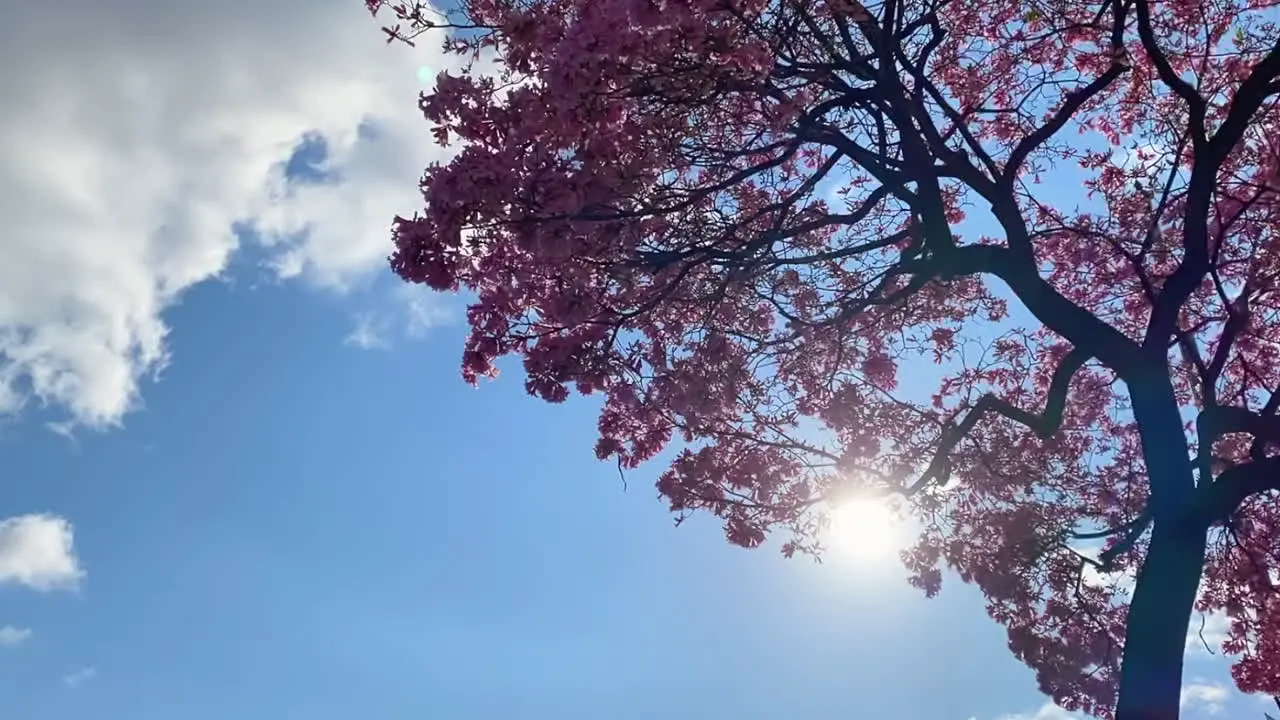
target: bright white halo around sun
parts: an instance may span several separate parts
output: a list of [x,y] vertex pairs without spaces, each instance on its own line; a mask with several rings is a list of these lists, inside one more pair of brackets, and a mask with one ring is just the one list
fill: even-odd
[[900,544],[901,522],[890,505],[883,498],[853,498],[836,504],[830,511],[826,544],[840,555],[850,557],[860,562],[886,562],[895,559]]

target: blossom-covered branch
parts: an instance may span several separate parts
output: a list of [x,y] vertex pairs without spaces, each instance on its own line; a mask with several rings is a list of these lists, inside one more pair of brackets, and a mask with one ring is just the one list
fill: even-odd
[[[496,375],[499,357],[520,356],[529,393],[555,403],[578,393],[603,395],[595,452],[627,469],[673,450],[655,485],[678,518],[701,511],[719,517],[731,542],[754,548],[780,532],[783,553],[818,552],[823,511],[850,491],[904,489],[922,532],[904,557],[914,585],[936,594],[946,569],[980,588],[1018,655],[1060,705],[1122,720],[1176,717],[1186,628],[1193,609],[1233,614],[1228,649],[1242,690],[1280,692],[1280,605],[1251,595],[1260,570],[1280,569],[1280,506],[1274,481],[1280,377],[1280,31],[1266,3],[1257,2],[965,0],[463,0],[447,14],[370,0],[370,9],[395,14],[392,38],[446,27],[445,48],[463,57],[496,61],[492,72],[443,73],[419,104],[438,141],[458,152],[423,175],[423,213],[394,221],[392,267],[404,280],[474,294],[462,364],[468,382]],[[1081,582],[1082,562],[1067,540],[1101,540],[1097,563],[1134,583]]]

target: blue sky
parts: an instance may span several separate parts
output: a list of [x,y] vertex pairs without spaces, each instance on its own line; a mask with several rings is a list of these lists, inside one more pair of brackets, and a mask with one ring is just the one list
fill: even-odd
[[[625,492],[614,468],[593,458],[594,403],[583,399],[552,407],[524,396],[516,370],[476,390],[458,379],[461,301],[406,291],[384,271],[390,215],[414,211],[413,180],[435,151],[413,105],[418,66],[442,61],[385,49],[357,2],[239,1],[174,11],[158,0],[98,4],[78,0],[55,10],[27,3],[0,32],[0,63],[35,68],[29,77],[0,78],[0,96],[20,98],[0,110],[0,208],[9,220],[0,246],[0,449],[6,460],[0,507],[0,716],[52,720],[435,718],[465,720],[894,718],[1058,720],[983,611],[978,595],[954,581],[932,602],[910,589],[895,566],[835,555],[823,566],[729,547],[705,518],[675,528],[651,487],[657,464],[630,474]],[[1190,717],[1252,713],[1260,705],[1224,692],[1224,664],[1192,649],[1188,675]],[[45,41],[70,16],[96,30],[54,53]]]
[[[924,601],[891,569],[832,560],[823,566],[727,547],[714,524],[693,522],[676,530],[651,489],[652,468],[634,474],[625,493],[614,469],[592,458],[593,404],[548,406],[523,396],[516,378],[472,389],[456,378],[460,326],[441,326],[420,342],[372,352],[340,344],[346,318],[331,305],[283,288],[247,289],[212,283],[196,288],[171,314],[173,363],[122,430],[64,439],[26,417],[4,433],[9,465],[5,514],[52,512],[74,522],[76,551],[86,575],[78,592],[0,591],[0,622],[34,630],[27,642],[0,653],[0,697],[12,717],[123,719],[305,716],[313,718],[841,718],[847,717],[992,718],[1040,707],[1031,679],[1009,656],[974,594],[956,584],[935,601]],[[71,689],[61,678],[81,667],[95,667],[97,676]]]
[[[552,407],[524,396],[514,372],[474,390],[457,378],[461,325],[445,322],[419,340],[367,351],[341,342],[350,325],[344,302],[273,285],[210,282],[197,286],[168,315],[172,360],[159,381],[144,386],[145,407],[127,416],[123,429],[64,437],[46,430],[36,409],[10,423],[0,441],[9,457],[4,514],[53,513],[75,524],[75,551],[85,576],[76,592],[38,592],[18,586],[0,589],[0,622],[34,631],[22,645],[0,651],[0,696],[8,714],[46,720],[184,718],[573,718],[1000,718],[1041,708],[1031,677],[1006,652],[1001,631],[985,617],[976,594],[954,582],[937,601],[924,601],[892,568],[834,556],[823,566],[727,547],[713,523],[695,521],[676,530],[652,491],[653,466],[632,474],[625,493],[614,469],[591,456],[595,404],[585,400]],[[65,679],[83,667],[95,675],[72,688]],[[1204,662],[1199,669],[1221,680],[1219,669]]]

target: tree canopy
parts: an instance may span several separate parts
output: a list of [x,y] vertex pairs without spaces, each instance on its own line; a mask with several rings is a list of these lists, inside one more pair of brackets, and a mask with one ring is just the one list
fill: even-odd
[[819,553],[827,510],[842,498],[863,494],[901,496],[922,530],[903,558],[918,588],[935,595],[947,569],[983,591],[990,615],[1007,629],[1010,648],[1060,706],[1123,720],[1176,719],[1186,632],[1195,611],[1227,613],[1232,673],[1241,691],[1280,694],[1280,36],[1276,10],[1262,0],[627,0],[463,0],[449,13],[368,0],[369,10],[395,16],[387,38],[409,40],[439,29],[449,50],[467,59],[498,59],[497,70],[441,74],[420,106],[438,141],[457,153],[424,173],[422,214],[394,220],[392,268],[406,281],[475,294],[461,371],[468,381],[493,375],[500,356],[522,355],[528,393],[559,403],[575,392],[604,395],[596,454],[632,469],[673,444],[679,451],[656,485],[674,513],[718,515],[730,542],[751,548],[779,533],[784,553]]

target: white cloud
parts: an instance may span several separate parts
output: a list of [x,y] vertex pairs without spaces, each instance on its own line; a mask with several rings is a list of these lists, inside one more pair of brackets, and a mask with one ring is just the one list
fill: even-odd
[[91,666],[86,666],[73,671],[63,676],[63,682],[68,686],[72,688],[76,688],[87,682],[96,678],[97,674],[96,668]]
[[392,346],[392,337],[399,327],[403,337],[409,340],[421,340],[430,329],[453,322],[455,315],[439,294],[424,286],[399,283],[391,294],[385,307],[354,314],[354,328],[344,339],[344,344],[362,349],[386,349]]
[[1198,710],[1208,714],[1216,715],[1222,712],[1229,693],[1228,689],[1220,684],[1196,680],[1195,682],[1185,685],[1182,690],[1180,697],[1180,704],[1182,708],[1189,710]]
[[[441,157],[416,106],[418,66],[446,67],[437,43],[425,39],[416,50],[384,44],[376,23],[356,0],[231,0],[193,5],[156,0],[70,0],[62,3],[19,3],[7,9],[0,27],[0,66],[25,68],[0,78],[0,211],[5,219],[0,262],[0,414],[17,412],[32,401],[58,408],[79,424],[108,428],[139,403],[139,382],[162,371],[169,359],[163,313],[192,285],[220,276],[241,247],[232,223],[261,230],[269,264],[283,277],[297,277],[314,286],[346,291],[385,266],[391,217],[420,208],[416,179],[431,159]],[[342,179],[339,183],[287,186],[281,169],[297,143],[308,131],[323,134],[330,154],[326,168]]]
[[1002,716],[1001,720],[1081,720],[1082,716],[1078,714],[1066,711],[1052,702],[1047,702],[1032,714],[1023,714]]
[[[1110,589],[1123,597],[1131,596],[1136,580],[1135,574],[1127,570],[1109,573],[1104,573],[1093,563],[1084,563],[1082,571],[1082,580],[1085,584],[1095,587]],[[1100,543],[1086,543],[1072,548],[1075,552],[1096,562],[1104,546]]]
[[[1217,715],[1222,713],[1229,695],[1229,689],[1220,684],[1198,679],[1184,686],[1180,696],[1180,706],[1187,711],[1194,711],[1211,715]],[[1051,702],[1047,702],[1033,713],[1008,715],[1003,716],[998,720],[1083,720],[1084,716],[1064,710]]]
[[1188,630],[1186,641],[1187,650],[1196,654],[1207,655],[1220,653],[1222,644],[1227,640],[1230,629],[1230,619],[1224,612],[1215,611],[1209,613],[1199,614],[1192,617]]
[[1141,163],[1151,163],[1152,159],[1159,158],[1163,155],[1162,149],[1152,144],[1144,144],[1132,149],[1123,147],[1115,148],[1111,159],[1114,164],[1124,169],[1136,168]]
[[455,316],[451,308],[447,306],[441,295],[422,285],[400,284],[397,288],[395,294],[406,315],[406,323],[405,336],[411,339],[421,339],[430,329],[453,322]]
[[32,636],[33,632],[30,628],[19,628],[9,625],[0,627],[0,647],[5,647],[12,648],[23,644]]
[[0,583],[15,583],[41,591],[60,589],[75,589],[84,575],[75,552],[73,527],[66,519],[46,514],[29,514],[0,520]]
[[386,337],[387,329],[385,319],[374,313],[360,313],[355,316],[355,325],[351,332],[344,338],[344,344],[366,350],[373,349],[384,349],[390,346]]

